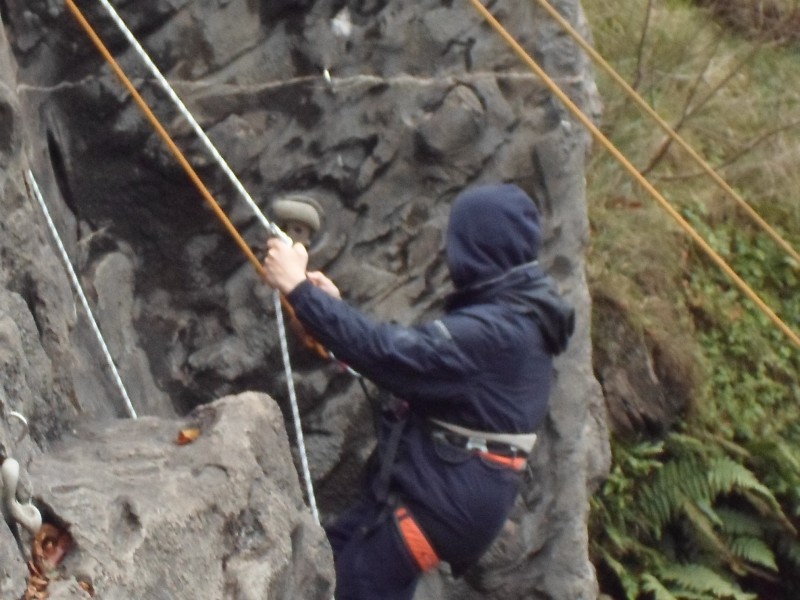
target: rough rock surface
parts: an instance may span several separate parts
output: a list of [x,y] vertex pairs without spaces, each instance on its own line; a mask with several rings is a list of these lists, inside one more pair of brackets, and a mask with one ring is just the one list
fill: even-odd
[[[304,508],[297,475],[293,465],[279,407],[267,395],[248,392],[204,405],[181,420],[146,417],[133,422],[126,420],[80,423],[49,452],[33,460],[28,473],[38,484],[38,502],[66,523],[75,545],[61,566],[61,579],[50,584],[51,598],[86,598],[70,592],[72,580],[89,581],[98,598],[126,600],[133,598],[168,598],[305,599],[330,600],[334,574],[325,533]],[[200,428],[200,436],[191,444],[177,445],[178,432],[185,428]]]
[[[607,469],[609,456],[603,402],[591,368],[589,301],[582,264],[588,235],[583,173],[588,137],[465,1],[321,0],[255,2],[251,0],[130,0],[117,3],[120,12],[262,208],[281,194],[300,192],[313,196],[325,209],[324,230],[312,247],[313,266],[327,270],[349,300],[378,317],[406,323],[435,314],[449,288],[440,249],[449,203],[465,184],[500,180],[517,182],[538,200],[546,223],[543,262],[578,308],[578,330],[567,353],[559,358],[552,410],[532,464],[530,481],[502,538],[466,579],[454,582],[444,571],[427,576],[416,598],[589,599],[598,595],[585,532],[589,494]],[[64,7],[53,0],[3,0],[0,12],[8,42],[0,38],[0,300],[0,418],[15,409],[30,417],[32,435],[13,448],[15,426],[0,419],[0,441],[25,465],[58,458],[50,448],[74,417],[103,433],[101,419],[126,413],[73,294],[22,172],[32,168],[133,402],[140,414],[169,416],[229,394],[255,389],[273,395],[289,415],[271,296]],[[292,356],[311,465],[323,518],[331,518],[353,498],[358,472],[372,444],[367,405],[357,384],[292,341]],[[266,233],[102,11],[100,3],[81,1],[80,5],[249,243],[258,250]],[[493,12],[587,112],[596,110],[596,91],[585,58],[533,2],[495,2]],[[22,566],[9,533],[0,528],[0,590],[21,590]],[[557,7],[586,31],[577,0],[560,0]],[[86,514],[73,517],[86,532]],[[125,563],[123,557],[109,557],[110,566]],[[34,490],[48,487],[33,477]]]

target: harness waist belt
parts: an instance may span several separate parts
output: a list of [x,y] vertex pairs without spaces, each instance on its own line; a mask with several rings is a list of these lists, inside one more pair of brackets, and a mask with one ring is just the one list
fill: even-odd
[[434,424],[443,429],[467,438],[474,442],[472,447],[484,450],[488,450],[488,446],[495,444],[501,444],[506,445],[515,450],[520,454],[528,455],[531,452],[535,444],[537,437],[536,433],[524,434],[506,434],[473,430],[436,419],[428,419]]
[[441,440],[454,447],[468,451],[489,461],[517,471],[524,469],[526,462],[526,453],[508,445],[464,436],[443,429],[439,429],[432,432],[432,438]]

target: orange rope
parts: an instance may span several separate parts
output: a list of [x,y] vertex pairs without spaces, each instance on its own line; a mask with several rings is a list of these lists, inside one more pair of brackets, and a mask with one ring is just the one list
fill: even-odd
[[[262,264],[225,213],[179,148],[102,41],[73,0],[65,0],[68,8],[122,83],[131,95],[152,126],[166,144],[219,220],[220,220],[236,243],[262,278],[266,282],[266,273]],[[300,334],[303,343],[327,359],[329,355],[323,346],[305,332],[297,319],[293,308],[281,294],[281,304],[289,317],[294,330]]]
[[760,216],[699,154],[692,146],[669,125],[619,74],[580,34],[547,0],[537,0],[541,6],[545,9],[597,64],[601,66],[614,80],[659,126],[668,136],[680,145],[711,179],[737,203],[755,223],[767,232],[780,247],[796,261],[796,266],[800,269],[800,253]]
[[694,229],[614,145],[525,50],[520,45],[483,5],[479,0],[469,0],[475,8],[505,41],[511,48],[547,86],[550,90],[592,134],[653,197],[691,238],[723,271],[747,297],[751,299],[756,305],[796,346],[800,347],[800,336],[784,323],[780,318],[758,295]]

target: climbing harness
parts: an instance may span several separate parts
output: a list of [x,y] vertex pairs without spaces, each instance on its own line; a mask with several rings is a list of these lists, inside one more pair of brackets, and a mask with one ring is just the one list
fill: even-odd
[[433,430],[431,434],[433,439],[446,444],[454,448],[460,449],[480,457],[488,461],[516,471],[522,471],[527,463],[527,453],[509,444],[494,442],[482,437],[466,436],[442,428]]
[[388,432],[383,439],[384,443],[378,445],[377,456],[379,461],[377,473],[372,482],[372,491],[375,498],[381,503],[385,503],[389,500],[392,474],[403,433],[407,427],[410,416],[410,407],[406,401],[391,396],[389,401],[382,408],[383,419],[382,423],[384,427],[388,427]]
[[407,548],[421,572],[426,572],[436,567],[441,562],[435,550],[422,529],[416,520],[405,505],[399,505],[394,512],[394,518],[396,526]]
[[520,434],[509,434],[479,431],[470,429],[436,419],[429,419],[430,423],[451,433],[473,440],[479,440],[482,445],[493,444],[502,444],[518,451],[528,454],[533,450],[537,437],[536,433]]
[[548,88],[588,130],[593,136],[631,175],[658,203],[689,236],[708,257],[721,269],[746,297],[750,299],[796,346],[800,347],[800,335],[790,328],[700,235],[680,214],[669,202],[635,167],[545,71],[526,51],[479,0],[469,0],[474,7],[526,65],[539,77]]
[[[263,280],[266,276],[263,266],[209,191],[194,169],[127,76],[123,71],[73,0],[65,0],[68,8],[102,55],[177,160],[223,225],[254,267]],[[289,355],[283,313],[284,308],[292,319],[296,319],[292,307],[276,289],[273,296],[281,350],[296,438],[301,459],[301,465],[310,508],[316,521],[320,522],[307,455]],[[271,233],[287,243],[291,243],[291,239],[276,226],[268,221],[262,215],[262,221]],[[317,342],[306,335],[305,343],[327,359],[332,356]],[[107,2],[100,0],[107,9],[111,8]],[[235,178],[230,168],[224,170]],[[115,22],[124,25],[117,15]],[[162,75],[160,79],[170,87]],[[201,139],[208,140],[204,133]],[[244,190],[240,183],[236,187]],[[115,12],[111,9],[112,17]],[[147,54],[142,50],[140,54]],[[208,145],[213,146],[209,140]]]
[[475,451],[481,456],[492,462],[505,465],[514,469],[524,469],[528,455],[533,451],[537,437],[536,433],[524,434],[508,434],[478,431],[435,419],[429,419],[434,439],[438,439],[456,447],[462,448],[468,451]]
[[97,323],[77,275],[72,265],[58,231],[52,219],[37,182],[31,170],[29,168],[25,173],[28,184],[44,216],[51,234],[56,244],[62,264],[67,272],[74,291],[78,296],[101,351],[114,381],[125,403],[126,408],[131,418],[137,419],[137,414],[111,355],[108,347]]

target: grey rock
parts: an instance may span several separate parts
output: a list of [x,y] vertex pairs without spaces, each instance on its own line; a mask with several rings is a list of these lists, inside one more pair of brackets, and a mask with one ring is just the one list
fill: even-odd
[[[588,497],[607,471],[610,458],[603,400],[591,366],[589,299],[583,270],[588,233],[583,173],[588,136],[466,3],[367,0],[288,2],[148,0],[118,3],[118,9],[264,211],[275,197],[297,192],[313,196],[325,210],[324,230],[311,248],[312,265],[331,274],[349,300],[378,318],[408,323],[437,314],[450,287],[441,248],[450,202],[466,184],[501,180],[518,183],[538,200],[546,227],[542,260],[577,307],[578,331],[567,354],[559,358],[551,413],[532,461],[530,479],[501,539],[466,579],[455,582],[445,570],[426,576],[417,598],[571,599],[597,597],[597,585],[588,555]],[[107,451],[104,522],[89,523],[69,497],[51,488],[41,496],[70,519],[83,547],[103,548],[108,564],[79,551],[70,561],[109,587],[108,568],[128,578],[136,556],[143,590],[162,586],[172,595],[229,582],[242,598],[256,597],[276,581],[279,594],[306,580],[329,581],[329,556],[312,553],[318,571],[265,552],[256,566],[247,553],[247,543],[265,548],[262,512],[250,512],[240,541],[218,538],[206,552],[233,551],[225,572],[197,569],[199,548],[173,546],[178,571],[166,575],[158,558],[179,538],[174,526],[159,521],[154,502],[176,523],[179,505],[195,513],[193,536],[201,523],[216,533],[236,510],[272,510],[244,503],[224,473],[194,457],[196,472],[187,474],[181,461],[194,451],[146,441],[176,425],[165,418],[249,389],[271,394],[288,417],[289,409],[271,295],[213,216],[170,154],[57,1],[6,0],[0,42],[0,320],[2,369],[0,417],[19,406],[32,418],[32,435],[13,450],[31,470],[34,490],[53,479],[62,454],[116,433],[141,455],[161,453],[152,473],[164,477],[164,465],[219,491],[216,513],[202,494],[193,505],[179,504],[169,481],[146,497],[131,489],[128,477],[146,482],[126,455]],[[325,364],[290,337],[290,355],[322,517],[331,519],[355,496],[360,469],[373,444],[370,413],[360,388],[334,365]],[[267,236],[254,217],[96,4],[86,12],[251,247],[260,252]],[[495,14],[591,116],[600,110],[596,89],[585,57],[532,2],[495,3]],[[125,411],[21,174],[28,165],[35,172],[54,220],[138,411],[149,417],[136,424],[106,423]],[[586,32],[586,23],[577,0],[559,0],[556,7]],[[94,458],[75,451],[76,476],[89,478]],[[264,494],[289,475],[277,468],[258,481]],[[78,439],[50,447],[77,418],[82,423]],[[347,7],[349,35],[336,34],[331,21]],[[0,418],[0,443],[14,439],[10,426]],[[0,531],[0,557],[14,555]],[[290,470],[293,457],[284,452],[278,459]],[[67,578],[63,594],[78,593]]]
[[20,596],[26,585],[25,577],[27,573],[27,569],[24,558],[20,554],[15,540],[9,528],[4,525],[0,525],[0,594],[4,598],[15,598]]
[[[58,579],[91,582],[98,597],[109,599],[150,598],[193,599],[254,599],[258,598],[330,600],[333,582],[330,551],[324,532],[306,511],[279,409],[269,397],[253,392],[208,403],[180,421],[153,417],[76,425],[48,454],[37,457],[29,466],[29,475],[37,484],[37,499],[52,519],[64,524],[74,540],[74,547],[61,565]],[[178,445],[175,441],[181,428],[200,427],[200,436],[193,443]],[[50,598],[73,598],[73,588],[52,587]]]

